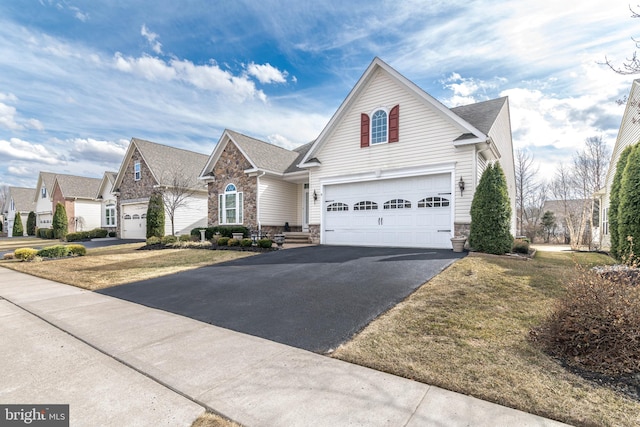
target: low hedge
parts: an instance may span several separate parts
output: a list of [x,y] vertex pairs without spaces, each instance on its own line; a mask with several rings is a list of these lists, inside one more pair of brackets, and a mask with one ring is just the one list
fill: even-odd
[[70,245],[67,245],[68,251],[69,249],[69,254],[73,256],[82,256],[86,255],[86,249],[87,248],[82,245],[78,244],[74,244]]
[[273,243],[271,239],[261,239],[259,240],[258,241],[258,246],[262,248],[271,248]]
[[55,246],[46,247],[41,249],[37,251],[37,255],[43,258],[59,258],[68,256],[70,252],[68,247],[64,245],[53,245]]
[[222,237],[217,240],[217,245],[220,246],[227,246],[230,239],[232,238],[226,237]]
[[92,238],[103,238],[107,237],[108,233],[109,233],[108,230],[100,228],[96,228],[94,229],[89,231],[89,237]]
[[166,245],[168,244],[172,244],[178,241],[178,239],[176,236],[170,235],[166,235],[168,236],[164,236],[160,239],[162,244]]
[[190,233],[193,236],[200,237],[200,230],[206,230],[205,234],[205,238],[208,240],[212,239],[215,234],[218,233],[223,237],[227,237],[232,238],[234,233],[243,233],[243,237],[249,237],[250,233],[249,228],[242,226],[215,226],[211,227],[200,227],[192,229]]
[[54,239],[54,236],[53,229],[49,228],[40,228],[37,233],[38,237],[45,239]]
[[512,252],[516,253],[527,254],[528,254],[530,249],[530,245],[528,241],[524,239],[515,239],[512,248]]
[[86,231],[69,233],[65,236],[65,240],[68,242],[73,242],[78,241],[89,240],[90,238],[90,232]]

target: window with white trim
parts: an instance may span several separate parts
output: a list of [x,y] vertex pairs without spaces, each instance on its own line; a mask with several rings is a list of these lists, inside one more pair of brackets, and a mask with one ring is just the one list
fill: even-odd
[[106,206],[105,211],[105,225],[108,226],[114,226],[116,225],[115,206],[116,205],[110,204]]
[[418,201],[418,208],[423,208],[442,207],[446,207],[450,205],[449,199],[444,198],[436,196],[432,197],[427,197]]
[[233,184],[227,184],[224,194],[219,194],[219,224],[242,224],[243,220],[243,193],[238,191],[236,186]]
[[135,161],[134,164],[134,179],[135,181],[139,181],[141,178],[141,166],[140,161]]
[[341,202],[335,202],[330,204],[327,207],[327,211],[331,212],[332,211],[348,211],[350,207],[346,204]]
[[384,209],[405,209],[403,208],[410,209],[411,207],[411,202],[407,200],[401,199],[393,199],[384,203],[383,208]]
[[380,109],[373,113],[371,121],[371,144],[387,143],[388,139],[388,116],[386,110]]
[[364,210],[377,210],[378,208],[378,204],[372,201],[362,201],[355,204],[353,209],[355,210],[353,211]]
[[609,233],[609,223],[608,214],[609,208],[607,207],[608,208],[604,208],[603,214],[602,229],[603,235],[608,235]]
[[47,192],[46,187],[43,186],[41,189],[41,198],[43,199],[47,197]]

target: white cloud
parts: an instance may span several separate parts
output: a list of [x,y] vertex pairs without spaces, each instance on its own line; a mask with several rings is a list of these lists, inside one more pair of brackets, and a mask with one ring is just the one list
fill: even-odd
[[32,167],[22,166],[8,166],[7,171],[12,175],[26,177],[33,177],[33,169]]
[[10,138],[10,140],[0,140],[0,154],[2,154],[4,159],[13,160],[20,160],[33,161],[47,164],[48,165],[58,165],[66,163],[64,158],[47,149],[44,145],[31,143],[17,138]]
[[137,58],[129,57],[124,57],[119,51],[114,55],[115,61],[115,67],[121,71],[139,75],[149,80],[173,80],[176,76],[176,70],[170,66],[167,65],[166,62],[158,58],[145,55]]
[[149,31],[144,23],[141,28],[141,35],[146,38],[146,39],[151,46],[152,50],[157,54],[162,54],[162,44],[157,40],[158,36],[156,33]]
[[291,149],[292,149],[300,145],[291,141],[287,138],[284,136],[280,134],[272,134],[267,137],[267,141],[275,145],[277,145],[284,148]]
[[75,138],[67,141],[72,147],[69,156],[71,160],[83,160],[103,164],[112,164],[121,162],[130,141],[126,140],[113,141],[98,140],[91,138]]
[[23,127],[15,121],[16,111],[15,107],[10,106],[0,102],[0,126],[10,130],[17,130]]
[[34,118],[26,120],[25,125],[27,127],[35,130],[42,131],[44,130],[44,127],[40,121]]
[[286,79],[288,75],[288,71],[281,71],[267,63],[261,65],[251,62],[247,67],[248,74],[253,76],[257,78],[259,82],[263,84],[278,83],[286,83]]

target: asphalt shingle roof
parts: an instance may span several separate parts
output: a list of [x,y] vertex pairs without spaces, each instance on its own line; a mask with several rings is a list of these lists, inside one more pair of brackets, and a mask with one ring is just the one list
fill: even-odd
[[499,113],[503,107],[508,97],[502,97],[495,99],[468,105],[451,108],[450,110],[486,135],[488,134]]
[[35,210],[35,205],[34,198],[35,200],[36,189],[32,188],[16,187],[9,187],[9,197],[7,201],[7,205],[5,207],[6,211],[10,210],[8,204],[11,199],[13,199],[15,206],[15,210],[19,212],[29,212]]
[[298,152],[289,150],[230,130],[226,130],[236,143],[255,165],[259,169],[267,170],[280,173],[285,173],[296,160],[299,156]]
[[102,179],[98,178],[91,178],[72,175],[56,174],[56,178],[59,187],[64,198],[73,198],[94,199],[99,190]]
[[199,173],[202,171],[208,159],[207,155],[156,143],[140,139],[134,138],[132,140],[136,145],[148,166],[158,181],[158,185],[172,186],[175,173],[184,173],[184,177],[189,184],[189,187],[195,189],[203,189],[206,185],[198,179]]

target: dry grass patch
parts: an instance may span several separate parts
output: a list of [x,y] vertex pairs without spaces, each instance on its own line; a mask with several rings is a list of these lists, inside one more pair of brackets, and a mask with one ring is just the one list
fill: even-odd
[[87,250],[87,256],[37,262],[18,262],[14,261],[0,262],[2,266],[40,277],[72,285],[91,290],[95,290],[171,274],[208,265],[253,255],[248,252],[202,250],[190,249],[138,250],[145,243],[134,243],[132,244],[118,245]]
[[13,237],[11,238],[0,238],[0,252],[12,251],[18,248],[27,247],[48,245],[52,245],[60,242],[56,240],[44,240],[39,238],[33,237]]
[[235,422],[228,420],[225,418],[210,412],[206,412],[195,420],[191,427],[241,427],[241,425]]
[[534,261],[519,261],[503,257],[467,257],[455,263],[400,304],[372,323],[351,341],[338,348],[333,356],[338,358],[547,417],[582,426],[630,426],[640,424],[640,403],[612,390],[597,386],[569,372],[529,341],[529,331],[549,315],[557,300],[565,291],[563,284],[573,272],[575,263],[586,265],[613,263],[610,258],[597,254],[540,252]]

